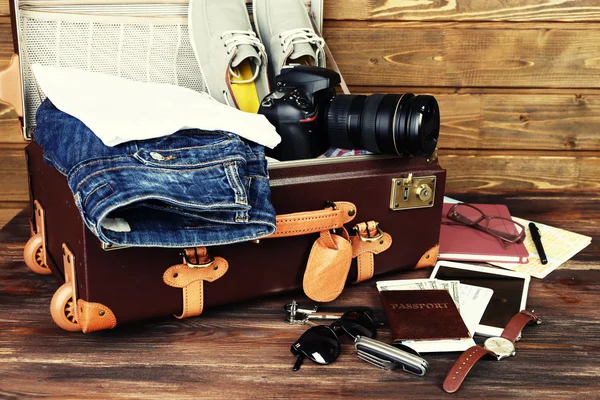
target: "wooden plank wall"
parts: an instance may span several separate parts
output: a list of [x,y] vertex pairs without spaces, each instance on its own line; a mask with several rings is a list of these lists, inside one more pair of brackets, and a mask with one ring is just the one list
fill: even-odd
[[501,2],[489,0],[326,0],[324,35],[341,70],[353,93],[394,93],[407,92],[435,94],[441,109],[440,162],[448,171],[448,190],[452,192],[479,191],[491,192],[552,190],[597,191],[600,186],[600,32],[597,28],[600,17],[600,2],[591,0],[510,0]]
[[[324,35],[353,93],[392,93],[409,92],[434,94],[440,103],[442,118],[440,145],[440,162],[448,171],[448,191],[454,193],[468,192],[555,191],[597,191],[600,186],[600,33],[597,28],[600,17],[600,3],[592,0],[509,0],[501,2],[489,0],[325,0]],[[26,174],[16,116],[8,106],[0,104],[0,219],[24,207],[27,201]],[[8,0],[0,0],[0,66],[6,65],[12,53],[12,44]]]

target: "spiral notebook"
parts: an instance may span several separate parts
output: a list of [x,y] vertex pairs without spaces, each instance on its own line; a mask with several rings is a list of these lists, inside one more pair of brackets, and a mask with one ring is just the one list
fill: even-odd
[[[524,264],[528,262],[529,253],[524,243],[507,243],[506,249],[499,239],[486,233],[467,226],[457,225],[445,225],[444,222],[453,222],[445,216],[453,205],[445,202],[443,206],[442,223],[440,233],[439,260],[465,261],[472,262],[495,262]],[[512,219],[507,207],[501,204],[472,204],[489,216],[497,216]],[[498,221],[489,228],[517,235],[517,230],[513,224],[507,224],[503,221]]]

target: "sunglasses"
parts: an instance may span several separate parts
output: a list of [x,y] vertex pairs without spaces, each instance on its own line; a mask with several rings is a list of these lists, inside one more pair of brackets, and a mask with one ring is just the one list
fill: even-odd
[[375,338],[377,332],[375,324],[372,319],[366,311],[353,310],[345,313],[337,320],[328,326],[325,325],[315,326],[309,329],[301,335],[299,339],[291,346],[291,353],[298,357],[293,367],[294,372],[299,370],[305,357],[318,364],[326,365],[331,363],[339,357],[341,347],[339,336],[345,334],[355,341],[361,337]]

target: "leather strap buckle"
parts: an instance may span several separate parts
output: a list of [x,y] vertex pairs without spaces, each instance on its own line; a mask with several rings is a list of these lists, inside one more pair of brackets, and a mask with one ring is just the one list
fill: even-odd
[[181,252],[183,259],[183,264],[184,264],[191,268],[206,268],[212,266],[214,263],[214,258],[209,256],[208,255],[206,248],[201,248],[201,252],[198,252],[198,248],[191,249],[186,249]]
[[540,324],[542,323],[542,320],[538,315],[534,314],[534,310],[531,311],[531,312],[527,310],[522,310],[521,313],[526,315],[530,317],[532,320],[531,322],[539,325]]
[[384,235],[384,233],[380,227],[378,222],[374,222],[374,226],[371,225],[372,222],[368,223],[357,224],[353,228],[353,230],[361,241],[366,242],[373,242],[378,241],[382,239]]
[[184,264],[191,268],[205,268],[209,267],[214,264],[214,259],[211,259],[210,262],[201,264],[194,264],[190,262],[184,256],[183,261],[184,259]]

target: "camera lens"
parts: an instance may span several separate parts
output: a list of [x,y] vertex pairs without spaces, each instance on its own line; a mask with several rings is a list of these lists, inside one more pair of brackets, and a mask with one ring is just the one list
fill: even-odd
[[423,95],[416,96],[410,93],[403,94],[374,94],[370,96],[340,95],[333,98],[327,110],[327,128],[330,144],[335,147],[354,149],[363,149],[376,153],[382,153],[419,156],[430,156],[436,148],[439,135],[440,120],[438,103],[433,96]]

